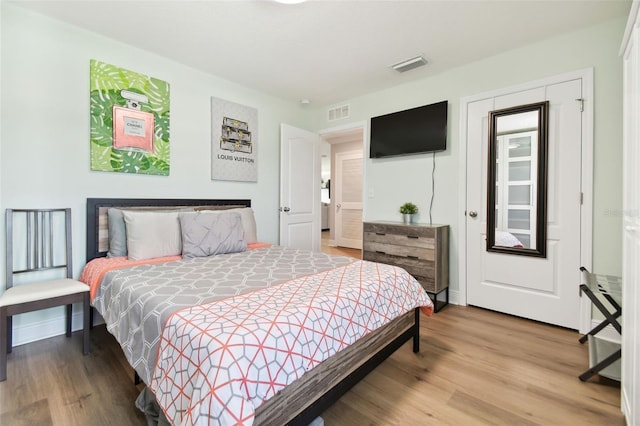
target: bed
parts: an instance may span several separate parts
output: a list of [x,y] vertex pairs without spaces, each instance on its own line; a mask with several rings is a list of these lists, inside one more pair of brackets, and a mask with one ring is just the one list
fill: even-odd
[[[157,404],[171,423],[197,424],[224,423],[269,425],[307,424],[404,343],[413,338],[413,352],[419,352],[419,319],[421,310],[429,315],[434,307],[417,282],[403,270],[391,266],[261,244],[244,219],[252,213],[250,200],[136,199],[109,199],[89,198],[87,202],[87,264],[82,278],[92,286],[92,302],[120,344],[129,362],[147,386],[141,397],[147,400],[138,405]],[[128,246],[136,250],[141,245],[133,240],[140,232],[131,223],[144,229],[159,218],[178,216],[182,231],[183,256],[154,257],[137,261],[140,251],[129,251],[129,257],[107,256],[110,241],[109,214],[124,209]],[[195,220],[213,221],[214,229],[225,227],[223,243],[233,246],[237,236],[234,230],[242,228],[245,248],[212,255],[211,247],[198,242],[192,251],[189,229]],[[162,234],[172,234],[164,224]]]

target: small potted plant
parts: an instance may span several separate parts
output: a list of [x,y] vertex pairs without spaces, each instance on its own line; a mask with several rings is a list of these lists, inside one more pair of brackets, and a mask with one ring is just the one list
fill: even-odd
[[418,213],[418,208],[414,203],[410,202],[407,202],[400,206],[400,213],[403,214],[404,223],[407,224],[411,223],[414,215]]

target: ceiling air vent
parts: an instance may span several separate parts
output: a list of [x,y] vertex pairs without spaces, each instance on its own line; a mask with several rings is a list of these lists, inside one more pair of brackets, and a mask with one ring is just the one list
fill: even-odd
[[328,110],[328,121],[334,121],[346,118],[348,118],[350,114],[350,107],[348,104],[344,105],[343,105],[332,108]]
[[421,56],[416,56],[418,57],[411,58],[390,66],[395,70],[402,73],[421,66],[426,65],[427,61]]

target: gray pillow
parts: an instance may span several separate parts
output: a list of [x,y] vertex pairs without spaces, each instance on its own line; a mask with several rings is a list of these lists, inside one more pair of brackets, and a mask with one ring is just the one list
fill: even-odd
[[222,215],[203,212],[179,213],[182,236],[182,257],[204,257],[219,254],[243,252],[247,249],[240,213],[235,212]]
[[112,257],[127,256],[126,231],[122,210],[115,208],[109,208],[107,212],[108,216],[108,226],[109,248],[107,255],[107,257]]
[[224,209],[220,209],[219,206],[212,206],[216,209],[211,209],[207,205],[202,207],[197,207],[195,211],[200,211],[212,214],[227,214],[231,212],[236,212],[240,214],[244,233],[244,237],[247,244],[253,244],[258,242],[257,235],[257,229],[253,209],[248,207]]

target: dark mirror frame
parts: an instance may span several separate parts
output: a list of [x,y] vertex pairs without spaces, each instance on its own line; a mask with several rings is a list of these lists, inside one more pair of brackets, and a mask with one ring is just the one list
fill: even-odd
[[[546,258],[547,210],[547,162],[549,101],[524,105],[489,112],[489,142],[487,194],[487,251],[500,253],[538,257]],[[498,134],[497,121],[499,117],[522,113],[538,110],[538,144],[537,173],[538,181],[536,195],[536,248],[530,248],[495,246],[495,229],[496,217],[495,213],[496,195],[495,191],[496,185],[497,138]]]

